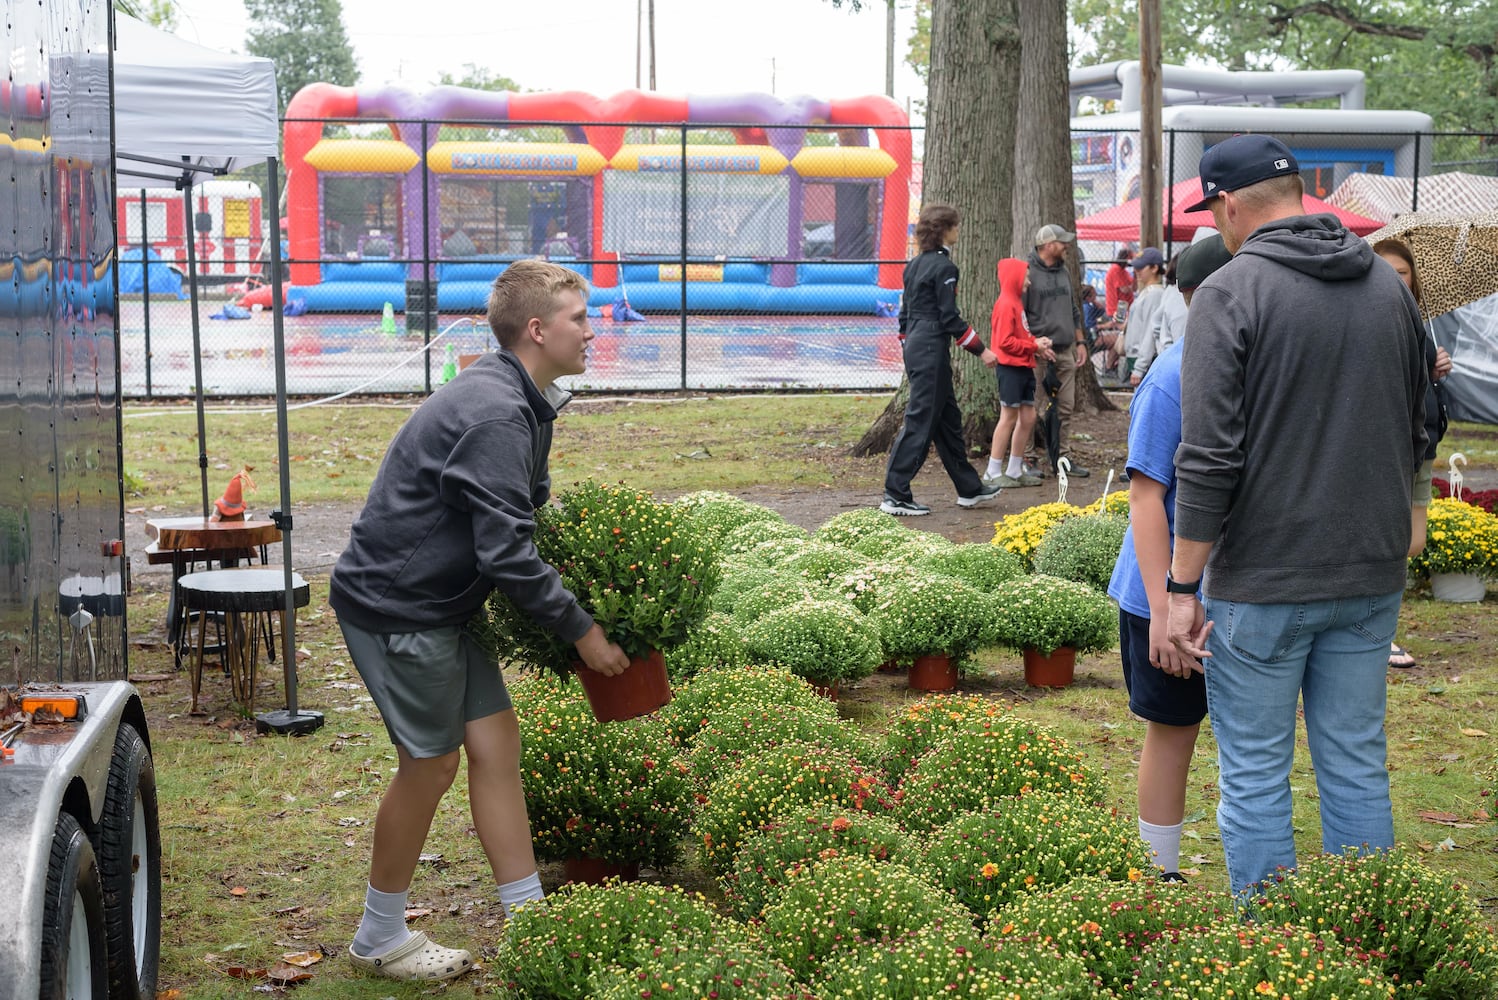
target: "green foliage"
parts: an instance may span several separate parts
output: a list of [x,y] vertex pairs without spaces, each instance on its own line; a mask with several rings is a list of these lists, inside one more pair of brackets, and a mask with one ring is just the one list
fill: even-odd
[[891,541],[903,540],[909,532],[895,516],[884,513],[876,508],[860,508],[836,515],[823,523],[812,535],[813,540],[873,556],[884,550]]
[[1110,515],[1083,515],[1062,520],[1047,531],[1034,555],[1035,572],[1085,584],[1100,592],[1106,592],[1128,527],[1128,518]]
[[591,1000],[635,1000],[652,997],[711,997],[717,1000],[814,1000],[813,996],[795,982],[793,974],[780,963],[765,955],[760,943],[734,939],[706,942],[690,936],[638,948],[631,968],[616,967],[595,977]]
[[739,557],[725,559],[722,563],[722,577],[711,598],[713,611],[724,614],[732,614],[739,600],[743,595],[772,583],[776,578],[774,572],[762,564]]
[[812,542],[804,545],[801,549],[779,564],[778,568],[781,573],[802,579],[819,586],[828,586],[849,572],[869,562],[868,558],[850,550],[821,543]]
[[840,680],[856,680],[874,673],[884,658],[878,626],[849,603],[834,599],[808,599],[768,613],[744,628],[743,639],[750,658],[758,662],[779,663],[815,685],[826,686]]
[[1303,859],[1293,872],[1279,875],[1253,907],[1256,919],[1293,923],[1324,934],[1329,928],[1349,951],[1380,968],[1401,986],[1399,995],[1434,1000],[1485,997],[1498,993],[1498,943],[1468,891],[1448,876],[1430,870],[1416,858],[1399,850],[1363,856],[1314,855]]
[[284,114],[290,98],[309,84],[320,81],[350,87],[359,80],[359,71],[344,27],[341,0],[244,0],[244,7],[250,27],[245,48],[250,54],[269,58],[275,62],[279,111]]
[[829,719],[823,710],[793,704],[749,703],[722,706],[689,741],[689,765],[694,780],[701,788],[709,788],[721,775],[737,767],[746,757],[792,741],[840,750],[861,763],[871,763],[875,758],[873,743],[861,727],[849,720]]
[[685,744],[710,721],[733,706],[789,704],[808,709],[830,721],[837,718],[837,706],[816,692],[804,680],[779,667],[749,666],[742,668],[708,669],[697,675],[685,687],[674,691],[672,701],[657,713],[679,744]]
[[1043,942],[1084,961],[1088,975],[1098,978],[1101,988],[1119,991],[1132,987],[1138,975],[1139,951],[1157,941],[1196,934],[1208,926],[1237,922],[1230,900],[1192,885],[1161,883],[1152,878],[1119,881],[1084,875],[1050,892],[1025,893],[992,915],[987,932],[990,940],[1001,942]]
[[597,722],[577,687],[563,688],[556,678],[540,673],[512,685],[521,729],[521,772],[537,858],[556,861],[579,856],[665,868],[679,861],[692,807],[692,789],[685,762],[679,757],[667,728],[656,718],[648,717],[604,725]]
[[833,585],[833,589],[864,613],[871,613],[878,604],[910,589],[918,581],[931,575],[927,570],[907,562],[872,562],[851,570]]
[[829,590],[802,580],[788,579],[772,574],[766,582],[755,588],[742,593],[734,602],[732,616],[744,631],[747,642],[749,627],[767,615],[803,601],[823,601],[835,599]]
[[797,869],[835,855],[866,857],[878,861],[898,862],[918,871],[921,865],[920,853],[902,830],[889,818],[823,805],[814,805],[804,811],[787,812],[779,819],[747,837],[734,857],[731,870],[719,881],[735,915],[744,920],[756,920],[767,906],[778,898],[781,888]]
[[755,522],[784,520],[780,515],[763,506],[754,504],[727,493],[709,490],[701,490],[679,497],[675,502],[702,536],[712,543],[720,545],[739,528]]
[[985,721],[1009,713],[1009,706],[1003,702],[979,695],[936,693],[906,704],[895,713],[885,737],[884,768],[891,782],[897,783],[918,758],[946,736],[974,722],[980,725]]
[[740,629],[730,616],[714,612],[709,614],[689,632],[688,641],[664,653],[670,681],[675,685],[709,669],[741,667],[749,662]]
[[[778,539],[804,543],[808,540],[808,534],[804,529],[785,521],[767,519],[749,523],[737,528],[720,542],[720,552],[725,556],[745,556],[753,551],[760,543]],[[749,560],[757,564],[758,560]]]
[[765,941],[780,959],[801,977],[810,978],[827,958],[838,951],[859,950],[871,943],[909,933],[933,924],[957,928],[970,926],[970,914],[913,871],[897,863],[879,863],[865,856],[837,855],[792,872],[777,898],[764,910],[762,931]]
[[932,925],[891,941],[866,943],[860,948],[836,952],[822,966],[818,995],[824,1000],[933,1000],[938,997],[977,1000],[1092,1000],[1099,995],[1076,957],[1064,956],[1043,945],[997,947],[981,940],[973,929]]
[[1109,650],[1117,641],[1117,611],[1105,595],[1083,584],[1039,574],[1017,579],[1002,585],[992,594],[992,614],[988,624],[989,636],[997,643],[1018,650],[1034,648],[1047,656],[1058,647],[1071,646],[1081,653]]
[[925,859],[937,882],[977,916],[983,917],[1022,894],[1065,884],[1079,875],[1100,875],[1116,880],[1138,878],[1151,867],[1150,852],[1133,825],[1070,793],[1034,792],[1011,799],[994,801],[985,812],[962,814],[936,830],[928,843]]
[[993,592],[1000,584],[1024,575],[1027,571],[1023,560],[1015,554],[994,545],[982,543],[965,543],[931,555],[922,563],[935,574],[952,577],[981,592]]
[[1159,940],[1140,957],[1139,972],[1148,981],[1158,983],[1156,996],[1171,1000],[1220,1000],[1225,997],[1283,997],[1334,1000],[1390,1000],[1395,994],[1394,984],[1375,970],[1349,957],[1330,932],[1325,938],[1303,927],[1224,923],[1178,939]]
[[542,902],[525,905],[508,921],[494,964],[507,990],[528,1000],[576,1000],[591,993],[595,974],[634,966],[640,947],[670,941],[688,941],[699,947],[718,938],[732,943],[733,933],[718,931],[725,923],[700,895],[690,896],[676,888],[640,882],[599,886],[565,884]]
[[899,590],[892,589],[877,602],[870,615],[878,627],[887,657],[906,663],[922,655],[945,654],[960,662],[972,654],[981,644],[991,615],[990,602],[984,594],[948,578],[925,576],[912,580],[909,586]]
[[[650,649],[668,650],[686,641],[693,627],[706,616],[721,571],[715,554],[671,504],[655,501],[648,492],[590,481],[558,493],[557,503],[538,510],[534,540],[541,557],[557,569],[562,581],[605,632],[632,657],[645,656]],[[567,676],[571,671],[572,649],[540,625],[498,590],[489,602],[491,643],[498,649],[513,649],[530,662]]]
[[998,799],[1041,791],[1066,792],[1089,804],[1100,801],[1103,785],[1080,751],[1046,728],[1012,715],[989,719],[975,719],[939,741],[929,752],[919,758],[899,786],[896,818],[911,834],[928,832],[943,825],[962,813],[991,810]]
[[752,756],[713,785],[693,827],[702,862],[716,877],[726,874],[741,843],[764,823],[817,802],[855,811],[883,812],[889,808],[888,790],[881,779],[845,752],[799,743],[790,743]]

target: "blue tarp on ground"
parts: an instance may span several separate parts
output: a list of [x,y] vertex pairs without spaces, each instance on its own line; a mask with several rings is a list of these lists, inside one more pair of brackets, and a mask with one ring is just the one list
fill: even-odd
[[[183,288],[181,275],[163,263],[159,253],[153,249],[147,252],[151,295],[169,296],[181,299],[188,297]],[[121,250],[118,268],[120,293],[124,294],[144,292],[144,268],[141,263],[141,249],[137,247],[126,247]]]

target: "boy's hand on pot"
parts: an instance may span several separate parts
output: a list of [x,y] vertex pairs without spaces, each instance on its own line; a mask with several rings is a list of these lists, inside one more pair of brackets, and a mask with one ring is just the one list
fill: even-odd
[[618,644],[609,641],[601,626],[594,624],[575,645],[584,663],[591,669],[607,676],[614,676],[623,672],[629,666],[629,658]]

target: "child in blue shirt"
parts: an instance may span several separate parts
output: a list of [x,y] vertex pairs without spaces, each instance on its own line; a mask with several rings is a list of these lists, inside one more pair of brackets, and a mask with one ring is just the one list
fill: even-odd
[[[1172,556],[1176,482],[1174,456],[1181,439],[1180,369],[1181,347],[1179,340],[1156,359],[1134,394],[1131,404],[1126,468],[1130,500],[1130,523],[1107,591],[1120,607],[1120,650],[1131,712],[1148,722],[1137,778],[1138,823],[1141,836],[1150,846],[1166,881],[1181,881],[1179,858],[1188,770],[1201,723],[1207,712],[1204,677],[1199,664],[1188,660],[1171,646],[1166,634],[1166,578]],[[1179,257],[1176,282],[1189,302],[1192,293],[1211,273],[1231,259],[1219,235],[1189,246]]]

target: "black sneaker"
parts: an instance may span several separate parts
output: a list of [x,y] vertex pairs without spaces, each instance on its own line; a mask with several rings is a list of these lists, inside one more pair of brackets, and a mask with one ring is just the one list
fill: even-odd
[[958,497],[956,502],[959,507],[970,508],[998,496],[1003,488],[996,482],[991,482],[987,484],[982,484],[978,495],[970,497]]
[[1090,474],[1089,470],[1079,465],[1072,464],[1067,471],[1068,478],[1088,478]]
[[1159,881],[1163,883],[1172,883],[1185,884],[1189,881],[1179,872],[1166,872],[1160,877]]
[[930,507],[920,504],[912,500],[908,501],[900,500],[885,495],[879,507],[880,511],[887,514],[899,516],[922,516],[930,514]]
[[1025,460],[1022,464],[1022,475],[1043,479],[1046,473],[1036,464]]

